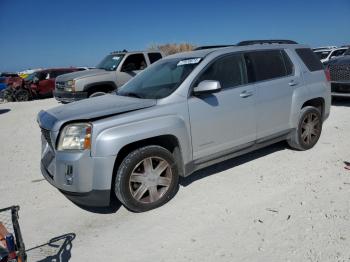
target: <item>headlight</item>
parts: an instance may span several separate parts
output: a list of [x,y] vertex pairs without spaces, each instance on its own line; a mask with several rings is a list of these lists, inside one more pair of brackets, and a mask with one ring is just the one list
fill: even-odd
[[79,150],[90,149],[91,147],[91,139],[92,125],[88,123],[73,123],[75,124],[70,124],[64,127],[59,137],[58,150],[62,151],[63,150]]
[[64,89],[66,90],[64,91],[73,92],[75,91],[75,82],[74,80],[71,80],[67,81]]

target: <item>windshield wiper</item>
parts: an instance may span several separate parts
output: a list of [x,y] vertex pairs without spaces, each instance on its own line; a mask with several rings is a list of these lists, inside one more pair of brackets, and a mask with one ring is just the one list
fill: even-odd
[[118,95],[125,96],[133,97],[137,98],[141,98],[142,100],[143,97],[136,93],[132,92],[127,92],[125,93],[124,93],[120,94],[122,93],[117,93]]

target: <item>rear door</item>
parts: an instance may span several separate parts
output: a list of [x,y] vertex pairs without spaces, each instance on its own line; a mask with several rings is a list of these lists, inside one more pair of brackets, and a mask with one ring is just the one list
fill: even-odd
[[206,68],[195,82],[193,87],[197,86],[202,80],[215,80],[220,82],[222,90],[216,93],[191,96],[188,101],[191,127],[191,131],[193,150],[193,156],[194,160],[206,160],[206,158],[211,158],[222,155],[229,151],[237,150],[243,147],[247,147],[251,145],[255,142],[256,136],[255,97],[255,86],[247,84],[247,78],[245,62],[242,54],[230,54],[219,58]]
[[267,138],[279,135],[290,130],[291,127],[290,120],[293,92],[296,87],[302,83],[302,78],[300,74],[296,75],[294,71],[294,66],[286,52],[283,50],[263,50],[245,53],[245,59],[250,73],[250,82],[255,82],[257,93],[256,99],[257,117],[257,139]]

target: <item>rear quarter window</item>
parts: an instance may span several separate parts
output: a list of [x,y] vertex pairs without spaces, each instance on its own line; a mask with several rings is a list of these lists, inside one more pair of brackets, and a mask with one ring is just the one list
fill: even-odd
[[316,71],[323,70],[323,66],[316,54],[310,49],[308,48],[301,48],[295,50],[297,54],[301,59],[306,66],[311,72]]
[[148,53],[148,56],[151,64],[161,59],[162,57],[163,56],[159,53]]

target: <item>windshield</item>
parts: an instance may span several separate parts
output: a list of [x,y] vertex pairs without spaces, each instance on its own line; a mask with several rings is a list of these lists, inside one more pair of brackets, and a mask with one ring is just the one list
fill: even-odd
[[32,81],[35,75],[35,73],[31,73],[33,74],[30,74],[26,77],[23,79],[26,81]]
[[104,58],[95,68],[102,69],[109,71],[115,71],[121,61],[124,55],[122,54],[117,54],[113,55],[109,55]]
[[160,99],[166,97],[176,90],[180,85],[200,62],[202,58],[193,58],[183,59],[177,58],[175,59],[171,59],[161,60],[144,71],[131,80],[121,88],[120,88],[116,95],[139,97],[137,98],[154,99]]
[[330,51],[317,51],[315,52],[316,54],[319,58],[319,59],[323,59],[327,58],[330,53]]
[[350,55],[350,48],[348,49],[347,50],[344,54],[345,55]]

